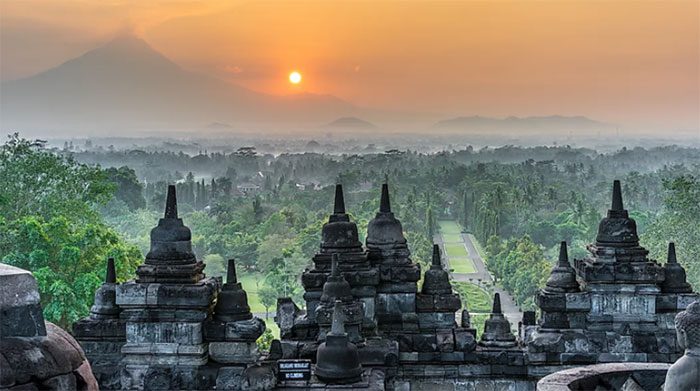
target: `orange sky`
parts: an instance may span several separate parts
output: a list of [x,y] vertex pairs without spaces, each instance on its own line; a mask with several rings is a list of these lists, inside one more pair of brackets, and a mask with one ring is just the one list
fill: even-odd
[[[304,91],[331,94],[359,105],[387,109],[451,113],[459,115],[583,115],[601,120],[633,125],[699,128],[700,1],[493,1],[487,2],[379,1],[275,1],[255,2],[176,0],[1,0],[0,5],[0,62],[3,81],[33,74],[94,48],[120,31],[133,30],[160,51],[187,69],[219,76],[255,90],[278,94]],[[305,75],[300,87],[290,86],[286,77],[293,68]]]

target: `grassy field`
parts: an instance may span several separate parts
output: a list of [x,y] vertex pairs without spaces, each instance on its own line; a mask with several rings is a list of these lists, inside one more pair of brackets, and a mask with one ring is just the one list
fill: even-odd
[[455,221],[445,220],[441,220],[439,223],[440,231],[444,245],[444,249],[449,259],[450,266],[454,273],[475,273],[476,271],[475,267],[472,261],[464,244],[461,234],[461,228]]
[[455,221],[449,220],[440,220],[438,223],[440,231],[443,234],[458,234],[461,232],[461,228]]
[[455,289],[462,299],[462,304],[467,306],[468,310],[475,313],[490,313],[492,306],[492,299],[489,293],[478,286],[474,284],[466,282],[459,282],[453,281],[452,284]]
[[441,234],[443,242],[448,243],[459,243],[463,242],[463,240],[461,234]]
[[455,258],[468,258],[469,256],[468,252],[464,244],[465,243],[447,243],[443,246],[445,247],[445,251],[450,259]]
[[476,269],[474,265],[472,260],[468,258],[450,258],[449,263],[453,273],[466,274],[475,273]]

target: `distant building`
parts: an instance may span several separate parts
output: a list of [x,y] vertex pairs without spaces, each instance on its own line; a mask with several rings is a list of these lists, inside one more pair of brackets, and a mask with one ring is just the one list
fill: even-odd
[[296,188],[300,190],[320,190],[321,188],[320,184],[315,182],[307,182],[303,183],[296,183]]
[[246,195],[254,195],[260,193],[261,188],[259,185],[252,183],[243,183],[239,185],[238,184],[237,189],[238,191]]

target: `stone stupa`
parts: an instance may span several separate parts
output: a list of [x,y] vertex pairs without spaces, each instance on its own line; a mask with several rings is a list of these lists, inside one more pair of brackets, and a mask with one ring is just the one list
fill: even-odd
[[337,300],[334,305],[334,309],[332,317],[332,329],[326,336],[325,341],[318,348],[316,358],[315,376],[324,383],[337,384],[347,384],[359,382],[361,380],[362,368],[360,362],[358,351],[355,345],[349,341],[344,325],[343,305],[341,301]]

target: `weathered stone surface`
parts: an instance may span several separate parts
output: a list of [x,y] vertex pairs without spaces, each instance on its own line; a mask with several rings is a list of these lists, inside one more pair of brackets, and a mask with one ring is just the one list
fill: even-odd
[[376,308],[378,316],[383,315],[390,315],[410,313],[415,313],[416,305],[416,294],[415,293],[377,293]]
[[664,281],[661,286],[663,293],[692,293],[692,288],[686,279],[686,273],[682,266],[677,261],[674,242],[670,242],[668,248],[667,262],[664,266]]
[[146,257],[145,263],[139,266],[137,270],[137,281],[141,283],[195,283],[203,278],[204,263],[196,260],[195,256],[192,250],[190,229],[183,224],[182,219],[178,218],[176,195],[176,189],[175,185],[168,185],[164,217],[160,219],[157,226],[151,230],[151,247]]
[[38,289],[35,278],[28,271],[8,265],[0,263],[0,337],[30,337],[47,335],[43,317]]
[[227,322],[215,319],[204,323],[203,328],[203,336],[206,341],[239,341],[243,342],[256,340],[265,332],[265,325],[264,321],[258,318]]
[[668,368],[668,364],[652,363],[611,363],[586,366],[562,370],[551,374],[541,379],[537,384],[537,391],[557,391],[567,389],[583,389],[587,390],[610,389],[632,389],[628,380],[633,379],[637,385],[643,384],[642,390],[659,390],[664,381],[664,376]]
[[315,320],[319,327],[319,332],[318,337],[319,341],[325,340],[326,334],[330,332],[334,310],[337,302],[341,302],[341,309],[346,332],[350,341],[356,343],[362,341],[361,329],[363,321],[366,316],[373,316],[374,311],[366,312],[367,306],[363,306],[364,301],[354,298],[350,285],[340,273],[339,266],[338,255],[334,253],[333,257],[331,273],[323,287],[323,292],[318,305],[315,310]]
[[44,321],[36,280],[28,271],[0,263],[0,388],[19,389],[74,389],[78,387],[89,390],[97,390],[97,383],[90,369],[90,365],[81,348],[71,335],[55,325]]
[[456,327],[455,314],[454,312],[440,313],[442,312],[431,312],[427,313],[417,313],[418,319],[419,329],[424,330],[429,330],[451,328]]
[[87,389],[97,390],[97,383],[89,368],[89,364],[80,346],[68,333],[51,323],[46,322],[46,336],[28,337],[6,337],[0,339],[0,373],[2,373],[2,387],[12,387],[32,384],[40,388],[48,388],[55,386],[75,384],[76,378],[74,374],[80,369],[79,373],[81,381]]
[[211,342],[209,345],[209,355],[212,360],[219,363],[230,364],[237,364],[254,363],[259,359],[260,355],[257,346],[255,342]]
[[569,263],[566,242],[561,242],[560,247],[559,260],[552,270],[548,279],[545,285],[544,292],[556,293],[579,292],[579,285],[576,279],[576,273]]
[[176,308],[179,309],[200,309],[209,311],[216,296],[219,284],[216,279],[207,278],[192,284],[172,284],[150,283],[140,283],[131,281],[121,284],[117,287],[117,304],[124,309],[129,309],[133,307],[150,307],[160,309]]
[[130,343],[166,343],[189,344],[200,344],[203,342],[202,335],[202,323],[160,322],[154,322],[152,323],[128,323],[126,327],[126,341]]
[[356,346],[350,342],[344,328],[344,318],[341,300],[336,300],[332,317],[332,329],[326,336],[325,341],[318,348],[316,358],[316,366],[315,375],[324,382],[334,384],[346,384],[358,382],[362,371],[359,355]]
[[439,246],[435,244],[433,247],[433,254],[432,263],[430,269],[425,272],[424,280],[422,289],[422,293],[434,295],[443,294],[452,294],[452,287],[449,281],[449,275],[442,265]]
[[238,390],[242,389],[243,377],[243,373],[246,367],[238,366],[231,366],[227,367],[221,367],[218,372],[216,379],[216,390]]
[[403,234],[402,224],[397,220],[391,210],[388,186],[385,182],[382,186],[379,211],[374,218],[370,221],[367,228],[367,238],[366,240],[367,248],[371,250],[391,250],[395,251],[401,249],[406,251],[406,256],[408,256],[407,249],[407,242]]
[[218,369],[204,366],[178,366],[160,365],[156,364],[152,365],[131,365],[128,364],[123,367],[122,384],[122,389],[166,390],[179,390],[212,389],[215,387]]
[[455,350],[462,352],[469,352],[473,351],[476,347],[476,339],[475,330],[457,329],[454,332],[454,336]]
[[[686,289],[684,271],[676,263],[674,246],[670,245],[667,267],[670,280],[666,280],[666,270],[660,268],[656,262],[647,258],[648,251],[639,245],[635,222],[623,207],[620,182],[616,180],[613,187],[613,202],[607,216],[601,222],[596,243],[588,247],[591,257],[575,261],[575,268],[582,286],[582,292],[559,292],[547,287],[537,294],[536,303],[542,310],[539,331],[531,334],[527,341],[530,361],[569,363],[628,361],[647,361],[651,355],[656,359],[666,360],[679,351],[672,334],[674,314],[696,297]],[[565,280],[571,282],[567,273]],[[551,353],[560,357],[550,357]]]
[[237,281],[235,261],[229,258],[227,270],[227,280],[219,292],[217,298],[217,303],[214,309],[214,316],[217,321],[230,322],[250,319],[253,317],[248,306],[247,293],[242,289],[242,285]]
[[516,346],[516,338],[512,333],[510,327],[510,323],[502,313],[499,293],[495,293],[494,297],[492,313],[485,323],[484,330],[479,343],[484,346],[491,347],[499,347],[506,348]]

